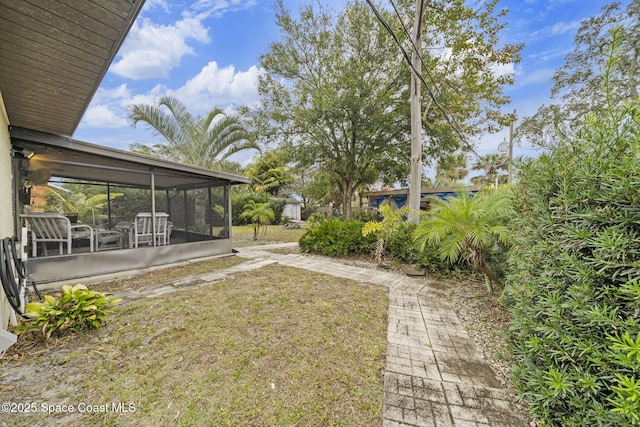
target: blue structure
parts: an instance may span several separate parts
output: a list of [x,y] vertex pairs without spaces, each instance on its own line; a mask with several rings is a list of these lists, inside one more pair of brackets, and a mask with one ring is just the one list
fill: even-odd
[[[377,209],[381,206],[387,205],[394,209],[399,209],[405,206],[408,202],[409,188],[403,188],[401,189],[387,190],[364,192],[359,193],[361,207],[367,206],[372,209]],[[454,195],[460,190],[450,187],[441,187],[437,188],[423,188],[421,191],[421,202],[420,204],[421,210],[428,210],[429,206],[429,198],[434,196],[443,199]],[[476,193],[481,187],[474,186],[464,188],[472,193]],[[367,201],[364,201],[365,197]]]

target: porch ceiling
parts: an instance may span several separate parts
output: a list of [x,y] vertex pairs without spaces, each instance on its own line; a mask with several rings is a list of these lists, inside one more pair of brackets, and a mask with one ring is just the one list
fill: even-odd
[[251,182],[247,178],[240,176],[167,161],[153,157],[92,144],[55,135],[24,129],[11,127],[10,132],[12,144],[33,151],[34,155],[29,161],[29,171],[46,169],[55,177],[137,186],[143,188],[149,188],[151,183],[151,171],[153,170],[155,188],[161,189],[205,186],[213,182],[221,184],[241,184]]
[[69,136],[73,134],[101,81],[141,8],[145,0],[0,0],[0,89],[11,125],[61,135]]

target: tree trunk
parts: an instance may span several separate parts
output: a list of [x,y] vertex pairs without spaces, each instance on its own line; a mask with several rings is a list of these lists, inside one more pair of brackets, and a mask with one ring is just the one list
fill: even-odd
[[494,294],[494,289],[493,284],[497,282],[497,277],[483,261],[479,261],[476,266],[478,270],[482,272],[485,278],[485,281],[489,294]]
[[354,191],[353,184],[351,181],[344,181],[343,184],[342,202],[343,214],[344,219],[348,219],[352,217],[352,199]]

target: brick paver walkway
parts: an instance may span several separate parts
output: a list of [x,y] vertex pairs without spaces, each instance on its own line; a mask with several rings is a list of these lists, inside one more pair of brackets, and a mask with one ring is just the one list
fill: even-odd
[[155,296],[176,291],[181,287],[214,281],[233,273],[252,270],[275,262],[288,266],[384,286],[389,289],[388,338],[384,391],[383,427],[428,426],[464,427],[469,426],[515,427],[528,426],[527,418],[514,403],[512,393],[501,386],[488,363],[484,360],[448,303],[438,295],[437,282],[424,278],[415,278],[375,269],[350,266],[318,257],[293,254],[280,254],[268,251],[275,248],[292,247],[298,244],[288,244],[257,246],[239,249],[238,257],[246,258],[247,262],[222,270],[189,277],[171,284],[119,293],[118,296],[130,299]]

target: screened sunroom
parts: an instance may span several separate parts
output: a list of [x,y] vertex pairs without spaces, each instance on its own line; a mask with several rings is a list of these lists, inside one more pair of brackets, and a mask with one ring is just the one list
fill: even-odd
[[19,128],[11,128],[16,213],[15,218],[16,235],[20,236],[29,274],[36,283],[48,282],[158,265],[232,252],[230,191],[232,185],[247,183],[248,178],[167,161],[156,158],[87,143],[55,135]]

